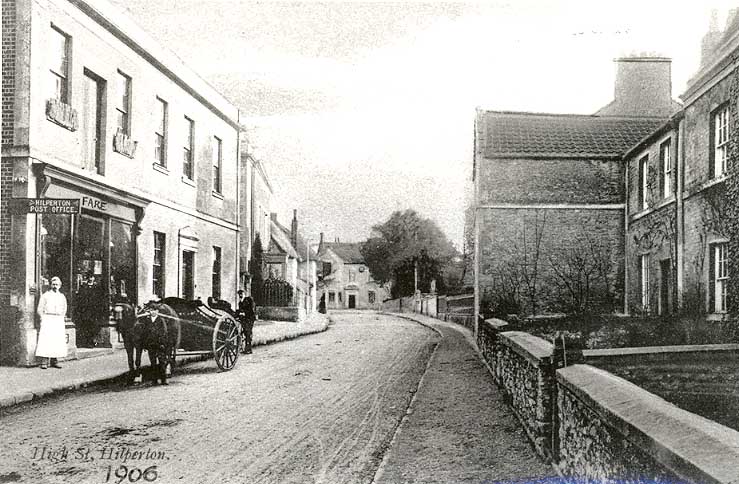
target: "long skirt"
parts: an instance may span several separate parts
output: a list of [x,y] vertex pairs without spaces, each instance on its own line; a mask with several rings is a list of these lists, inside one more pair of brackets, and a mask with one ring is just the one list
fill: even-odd
[[58,358],[67,356],[67,345],[66,340],[64,316],[56,315],[44,315],[41,320],[36,351],[36,357],[45,357]]

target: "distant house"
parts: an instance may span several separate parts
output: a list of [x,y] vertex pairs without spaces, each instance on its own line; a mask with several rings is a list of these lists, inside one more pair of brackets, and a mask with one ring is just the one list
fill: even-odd
[[310,313],[317,308],[316,287],[317,256],[310,248],[308,244],[298,231],[297,210],[294,211],[290,230],[278,222],[276,213],[271,213],[270,224],[270,240],[264,255],[264,260],[266,268],[265,278],[282,279],[290,283],[294,290],[294,304]]
[[324,297],[327,309],[379,309],[383,300],[389,297],[389,292],[388,288],[374,280],[360,252],[361,243],[342,243],[338,241],[331,243],[324,241],[322,232],[318,248],[319,270],[320,275],[319,286],[320,297]]
[[475,129],[474,177],[476,307],[499,313],[519,313],[568,312],[588,310],[617,310],[623,306],[625,192],[623,155],[634,145],[664,124],[680,106],[671,99],[670,59],[648,57],[631,57],[616,60],[617,76],[614,101],[593,115],[551,114],[478,110]]

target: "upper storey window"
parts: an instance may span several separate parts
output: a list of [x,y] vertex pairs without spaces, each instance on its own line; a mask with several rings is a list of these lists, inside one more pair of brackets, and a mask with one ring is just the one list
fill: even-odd
[[194,148],[194,121],[191,119],[185,116],[185,134],[186,134],[183,147],[183,174],[187,179],[192,180],[194,179],[194,162],[193,158]]
[[711,165],[711,178],[717,178],[723,176],[727,170],[727,160],[729,136],[729,105],[726,104],[713,113],[712,134],[714,149],[712,154],[713,158]]
[[51,98],[59,101],[65,104],[69,104],[69,82],[68,78],[69,72],[70,43],[70,37],[52,25],[49,49],[51,62],[50,68],[51,84]]
[[662,169],[662,198],[669,198],[673,193],[673,166],[671,150],[671,140],[668,139],[660,145],[660,161]]
[[648,165],[649,157],[645,156],[639,160],[639,207],[642,211],[648,207]]
[[131,86],[131,78],[125,74],[119,71],[117,75],[117,93],[116,104],[117,126],[118,131],[126,135],[130,135],[131,128],[130,123],[130,118]]
[[168,106],[166,102],[158,97],[157,96],[155,103],[155,119],[156,125],[154,135],[154,155],[155,163],[165,168],[166,164],[167,128]]

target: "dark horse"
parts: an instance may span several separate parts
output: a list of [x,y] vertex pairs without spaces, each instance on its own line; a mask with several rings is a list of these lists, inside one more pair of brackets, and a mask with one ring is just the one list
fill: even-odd
[[129,303],[117,303],[123,309],[119,322],[119,330],[123,339],[128,358],[129,372],[128,382],[132,383],[137,376],[141,374],[141,357],[143,350],[147,350],[154,377],[155,383],[167,384],[167,364],[173,369],[175,361],[176,350],[179,346],[181,334],[180,320],[176,312],[169,305],[151,301],[138,311]]

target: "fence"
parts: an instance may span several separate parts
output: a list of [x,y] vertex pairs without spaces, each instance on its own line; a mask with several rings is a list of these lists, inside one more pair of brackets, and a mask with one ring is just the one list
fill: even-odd
[[381,308],[383,311],[405,313],[416,313],[425,315],[446,321],[454,322],[462,325],[474,331],[474,295],[470,294],[454,296],[439,295],[431,294],[418,294],[418,295],[383,301]]
[[293,286],[287,281],[280,279],[269,278],[263,283],[262,290],[261,301],[263,306],[278,307],[286,307],[295,305],[294,294],[295,292]]

